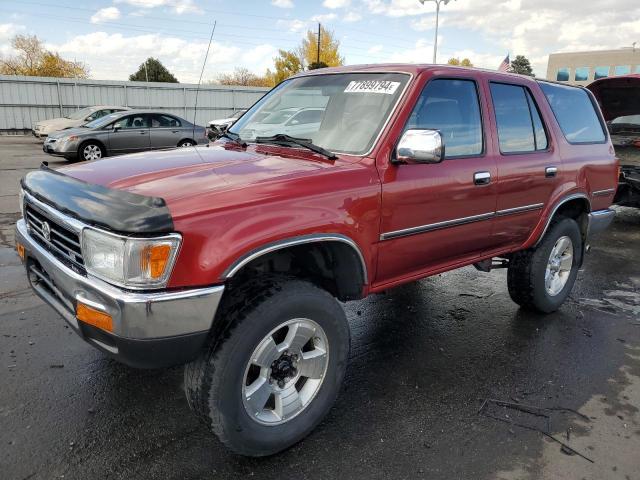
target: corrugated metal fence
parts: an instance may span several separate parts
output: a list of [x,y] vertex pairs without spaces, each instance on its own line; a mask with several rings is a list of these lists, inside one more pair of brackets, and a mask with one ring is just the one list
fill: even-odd
[[[194,117],[194,107],[197,85],[193,84],[158,83],[65,79],[59,78],[11,76],[0,75],[0,134],[15,131],[30,130],[36,121],[68,115],[80,108],[95,105],[121,105],[133,108],[152,108],[175,114],[192,121]],[[269,89],[254,87],[231,87],[215,85],[202,85],[198,94],[196,124],[203,125],[215,118],[224,118],[237,110],[249,107]]]

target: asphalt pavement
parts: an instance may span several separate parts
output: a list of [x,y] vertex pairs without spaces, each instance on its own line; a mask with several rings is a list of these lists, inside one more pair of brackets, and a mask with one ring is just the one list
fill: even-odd
[[18,218],[17,187],[19,178],[43,160],[55,160],[42,153],[40,144],[33,138],[3,136],[0,145],[0,479],[97,478],[221,479],[253,477],[263,479],[397,478],[454,479],[639,479],[640,471],[640,211],[620,208],[611,229],[595,240],[569,300],[557,313],[544,316],[521,311],[508,297],[505,270],[482,273],[466,267],[344,305],[352,328],[351,361],[341,396],[325,421],[305,440],[285,452],[269,458],[249,459],[229,453],[190,412],[183,393],[182,368],[147,371],[132,369],[110,360],[77,337],[58,315],[30,292],[20,260],[13,249],[13,225]]

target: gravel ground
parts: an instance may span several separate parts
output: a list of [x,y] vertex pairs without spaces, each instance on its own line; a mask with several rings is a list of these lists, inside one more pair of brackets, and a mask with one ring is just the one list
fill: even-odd
[[[29,291],[23,269],[13,249],[13,225],[17,218],[17,179],[49,157],[43,154],[39,143],[28,137],[0,137],[0,444],[0,477],[8,479],[43,478],[212,478],[300,478],[559,479],[638,479],[640,470],[640,211],[621,208],[611,229],[595,241],[569,301],[560,311],[544,317],[521,311],[508,298],[505,272],[479,273],[470,267],[450,272],[345,305],[352,330],[351,362],[343,390],[331,414],[307,439],[278,456],[253,460],[230,454],[190,412],[183,394],[182,368],[153,371],[134,370],[114,362],[80,340],[53,311]],[[553,409],[508,408],[502,402]]]

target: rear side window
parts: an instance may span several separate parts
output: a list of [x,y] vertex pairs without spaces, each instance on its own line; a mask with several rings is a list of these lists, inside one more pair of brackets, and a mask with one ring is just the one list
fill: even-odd
[[483,143],[482,124],[478,96],[475,82],[470,80],[436,79],[429,82],[423,90],[415,106],[405,129],[430,129],[439,130],[444,141],[446,158],[479,155],[483,153]]
[[540,86],[546,97],[565,137],[571,143],[597,143],[604,142],[606,138],[604,130],[591,99],[585,90],[578,88],[540,82]]
[[546,134],[540,115],[533,99],[526,88],[521,86],[497,83],[490,84],[492,98],[496,119],[500,149],[501,153],[523,153],[546,149],[548,145]]

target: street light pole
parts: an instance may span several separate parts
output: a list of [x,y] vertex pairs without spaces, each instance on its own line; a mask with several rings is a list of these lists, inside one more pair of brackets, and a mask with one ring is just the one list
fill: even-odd
[[433,64],[436,64],[437,52],[438,37],[439,17],[439,12],[441,3],[447,4],[452,0],[418,0],[423,6],[426,1],[432,1],[436,3],[436,16],[435,33],[433,53]]

